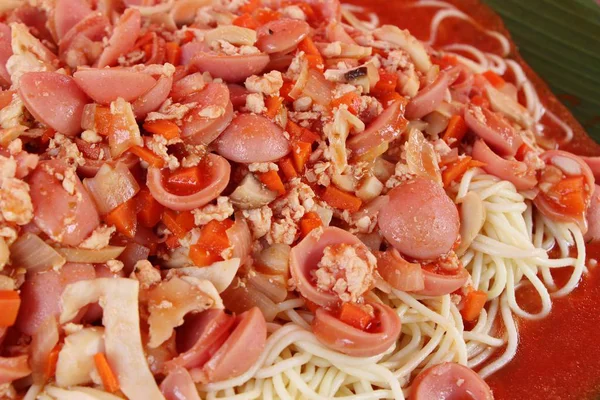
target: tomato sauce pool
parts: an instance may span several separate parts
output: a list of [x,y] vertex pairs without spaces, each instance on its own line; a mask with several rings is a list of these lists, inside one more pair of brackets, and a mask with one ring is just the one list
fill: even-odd
[[[600,265],[585,276],[576,290],[564,298],[554,300],[551,314],[547,318],[537,321],[518,320],[519,344],[516,356],[507,366],[487,379],[494,392],[496,400],[590,400],[600,398]],[[473,18],[475,25],[460,18],[448,18],[439,26],[434,46],[456,43],[470,44],[483,51],[499,54],[501,49],[498,41],[486,34],[481,26],[507,34],[500,18],[477,0],[446,0]],[[344,0],[365,7],[379,15],[381,24],[393,24],[409,30],[421,40],[429,40],[431,20],[440,8],[432,7],[413,7],[414,0]],[[539,93],[544,106],[573,128],[575,136],[571,142],[560,147],[578,154],[587,155],[600,155],[600,146],[587,136],[581,127],[551,93],[547,87],[523,61],[515,51],[513,45],[510,57],[519,62]],[[544,134],[548,139],[558,135],[559,127],[544,117]],[[519,303],[532,304],[537,301],[532,291],[523,290],[519,295]],[[588,259],[600,260],[600,246],[588,246]]]

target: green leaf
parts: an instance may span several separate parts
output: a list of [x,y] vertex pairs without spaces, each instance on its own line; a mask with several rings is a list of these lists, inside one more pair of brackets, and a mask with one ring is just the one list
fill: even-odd
[[[571,110],[590,135],[600,142],[600,6],[593,0],[483,0],[502,17],[515,42],[519,47],[519,51],[528,64],[548,83],[554,92]],[[575,99],[568,102],[564,99]]]

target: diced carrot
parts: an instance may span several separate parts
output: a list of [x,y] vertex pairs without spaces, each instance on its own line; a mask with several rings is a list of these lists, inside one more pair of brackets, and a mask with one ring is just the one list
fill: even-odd
[[46,362],[44,370],[44,377],[46,381],[50,379],[55,376],[57,363],[60,350],[62,349],[62,344],[57,344],[51,351]]
[[191,30],[187,30],[184,32],[184,36],[182,40],[181,39],[181,44],[185,44],[194,41],[196,38],[194,32]]
[[474,290],[468,293],[465,298],[463,309],[461,310],[461,314],[465,321],[473,321],[478,318],[484,306],[487,301],[487,295],[484,291]]
[[102,136],[108,136],[112,130],[114,118],[113,114],[110,112],[110,108],[105,106],[96,105],[95,109],[94,118],[94,126],[97,133]]
[[259,26],[258,22],[256,21],[250,13],[244,13],[233,20],[232,24],[236,26],[252,29],[257,29]]
[[185,211],[179,212],[168,209],[164,209],[161,219],[163,223],[169,230],[173,235],[179,239],[183,238],[191,229],[195,227],[195,223],[193,214],[189,211]]
[[286,130],[290,135],[294,141],[300,141],[310,143],[311,145],[320,138],[319,135],[313,132],[308,129],[304,128],[290,120],[289,119],[286,126]]
[[340,209],[347,210],[351,212],[357,212],[360,208],[362,204],[362,200],[354,195],[341,190],[332,185],[330,185],[325,188],[321,197],[321,198],[332,207]]
[[305,307],[310,311],[314,313],[315,312],[321,307],[317,304],[305,298],[304,299]]
[[357,115],[359,111],[360,107],[360,95],[354,92],[350,92],[345,94],[340,97],[333,99],[330,105],[332,109],[338,108],[342,105],[347,105],[348,109],[352,114]]
[[153,47],[154,47],[152,43],[148,43],[150,44],[145,44],[142,48],[142,49],[145,54],[145,59],[148,60],[152,57]]
[[180,129],[178,125],[172,121],[168,120],[163,120],[159,119],[159,120],[148,121],[143,124],[143,128],[150,133],[160,135],[169,140],[178,138],[180,134]]
[[296,171],[302,173],[307,162],[312,152],[312,147],[311,143],[304,142],[298,141],[292,144],[292,158]]
[[151,44],[154,39],[155,33],[153,32],[147,32],[135,42],[134,48],[139,49],[140,49],[149,44]]
[[133,146],[128,150],[137,156],[141,159],[148,163],[150,166],[155,167],[162,168],[164,165],[164,160],[156,155],[150,150],[146,148],[139,146]]
[[506,83],[504,79],[502,77],[490,70],[488,70],[482,74],[494,87],[499,88],[503,87]]
[[15,322],[17,317],[21,302],[20,296],[17,291],[7,290],[0,290],[0,310],[2,310],[0,313],[0,327],[8,327],[13,326]]
[[470,160],[468,169],[479,167],[483,167],[487,165],[487,164],[478,160]]
[[51,128],[48,128],[44,130],[40,139],[42,145],[47,145],[50,141],[55,136],[56,132],[55,130]]
[[181,49],[179,45],[177,43],[173,42],[168,42],[166,45],[166,56],[167,62],[175,66],[178,66],[181,62]]
[[357,304],[353,303],[344,303],[340,309],[339,320],[357,329],[364,330],[368,327],[373,318],[364,308]]
[[266,98],[265,103],[267,109],[265,113],[265,114],[268,118],[273,119],[277,116],[283,104],[284,100],[282,97],[276,96],[270,96]]
[[305,58],[307,61],[309,68],[310,68],[323,72],[325,67],[323,59],[321,56],[313,55],[306,55]]
[[297,171],[295,169],[292,161],[290,157],[286,157],[282,159],[281,159],[278,164],[279,168],[283,175],[287,180],[290,180],[297,177],[298,175]]
[[444,187],[448,187],[452,182],[458,179],[469,169],[472,158],[469,156],[467,156],[458,160],[446,167],[446,168],[442,173],[442,179]]
[[527,143],[523,143],[518,149],[515,155],[515,159],[522,161],[525,159],[526,154],[532,150]]
[[468,128],[465,122],[463,117],[460,115],[453,115],[450,119],[446,130],[443,136],[443,140],[450,146],[457,146],[461,141],[464,137],[468,130]]
[[201,169],[197,166],[194,167],[180,168],[172,172],[167,179],[167,185],[170,192],[182,195],[189,195],[198,192],[202,186],[202,182]]
[[313,230],[322,226],[322,221],[320,217],[317,213],[313,212],[309,212],[304,215],[300,221],[299,225],[300,225],[301,236],[304,237],[310,233]]
[[196,266],[200,267],[209,266],[216,262],[223,260],[220,254],[214,252],[203,248],[202,246],[196,245],[191,245],[189,251],[189,258]]
[[253,12],[253,18],[257,21],[259,25],[263,25],[269,22],[277,20],[281,18],[281,13],[265,8],[260,8]]
[[387,107],[393,103],[400,100],[406,100],[403,96],[396,92],[389,92],[378,95],[375,96],[383,106],[384,108]]
[[107,224],[115,226],[118,232],[132,239],[135,235],[137,230],[137,220],[136,199],[135,197],[121,204],[107,214],[104,219]]
[[161,220],[161,216],[164,209],[164,206],[159,203],[154,198],[147,187],[143,187],[136,196],[139,210],[137,215],[138,221],[142,226],[149,228],[153,227]]
[[169,235],[165,241],[165,246],[166,244],[167,248],[172,250],[180,246],[180,243],[178,239],[173,235]]
[[230,243],[225,231],[233,225],[233,221],[227,219],[223,221],[212,220],[202,228],[198,242],[190,247],[190,251],[189,255],[196,266],[206,266],[218,261],[222,260],[221,253],[229,247]]
[[111,393],[116,393],[119,389],[119,384],[116,376],[112,370],[104,354],[105,353],[96,353],[94,356],[94,360],[96,368],[100,376],[105,390]]
[[395,92],[398,80],[397,75],[390,73],[383,69],[379,69],[379,80],[371,91],[371,94],[375,96],[391,92]]
[[261,5],[262,4],[260,0],[250,0],[238,8],[241,13],[251,13],[260,7]]
[[470,100],[471,103],[477,106],[479,106],[485,108],[490,108],[490,104],[488,100],[484,97],[479,95],[475,95],[477,96],[473,96]]
[[283,183],[277,171],[271,170],[264,173],[260,173],[258,176],[259,180],[270,190],[276,192],[279,196],[285,194],[285,188]]
[[289,5],[293,5],[299,7],[304,13],[309,20],[313,18],[315,14],[315,12],[311,6],[306,2],[293,2],[289,1],[284,3],[286,6]]
[[580,215],[586,210],[585,193],[585,180],[583,176],[577,176],[575,177],[566,177],[551,187],[551,188],[547,194],[552,200],[556,199],[561,209],[566,213],[574,215]]
[[285,100],[286,101],[291,102],[295,101],[289,95],[295,84],[295,83],[289,80],[284,80],[282,87],[280,90],[280,96],[282,96]]
[[447,68],[450,67],[458,65],[458,59],[457,57],[452,55],[445,54],[440,58],[435,59],[431,60],[436,64],[439,65],[442,70]]

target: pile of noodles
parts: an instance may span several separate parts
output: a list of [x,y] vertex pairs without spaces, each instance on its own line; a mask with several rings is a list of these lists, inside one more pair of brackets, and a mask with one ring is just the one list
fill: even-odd
[[[525,319],[544,318],[551,310],[553,296],[564,296],[572,291],[585,271],[585,246],[580,228],[574,223],[558,223],[548,220],[536,210],[526,193],[519,193],[510,182],[503,181],[476,168],[470,170],[450,190],[457,205],[467,193],[474,192],[482,199],[486,212],[485,224],[460,260],[471,274],[473,288],[487,292],[488,303],[471,330],[465,330],[462,317],[451,295],[435,297],[419,296],[395,290],[387,294],[377,290],[373,294],[395,309],[402,321],[402,334],[398,343],[384,354],[368,358],[351,357],[332,351],[320,344],[310,329],[312,314],[302,311],[303,301],[297,298],[279,304],[281,318],[269,325],[269,335],[263,355],[249,371],[234,379],[198,386],[204,399],[315,399],[324,400],[333,398],[356,399],[403,398],[409,394],[411,381],[419,371],[438,363],[452,361],[474,368],[485,378],[507,364],[516,353],[518,338],[515,316]],[[537,122],[546,114],[564,129],[564,141],[569,141],[573,134],[570,128],[543,107],[535,90],[518,63],[492,54],[484,53],[471,46],[456,44],[439,50],[457,56],[462,63],[478,73],[490,70],[502,75],[510,69],[516,78],[515,84],[524,97],[526,107]],[[470,18],[445,2],[426,0],[416,3],[415,7],[436,7],[440,9],[432,20],[430,45],[434,43],[438,26],[443,18]],[[535,313],[523,309],[517,302],[516,292],[524,285],[530,285],[539,295],[541,309]],[[569,268],[570,278],[564,286],[557,287],[550,271],[555,268]],[[488,31],[489,35],[497,39],[507,55],[509,51],[509,40],[496,32]],[[548,251],[556,246],[560,251],[559,258],[549,258]],[[362,23],[374,27],[378,23],[376,15],[370,15],[371,21]],[[356,7],[345,6],[344,15],[348,16]],[[574,247],[576,258],[568,255]]]

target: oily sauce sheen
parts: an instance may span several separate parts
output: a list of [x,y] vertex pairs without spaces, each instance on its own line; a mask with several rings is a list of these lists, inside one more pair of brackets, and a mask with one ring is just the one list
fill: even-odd
[[[553,309],[549,316],[539,321],[517,321],[520,335],[518,351],[513,361],[487,379],[497,400],[519,399],[538,400],[591,400],[600,397],[600,283],[600,265],[585,276],[577,289],[565,298],[553,299]],[[421,40],[429,40],[431,20],[438,9],[434,7],[411,7],[412,0],[350,0],[351,3],[366,7],[378,15],[382,24],[393,24],[406,29]],[[582,155],[600,155],[600,146],[591,139],[563,105],[556,99],[542,80],[527,66],[516,52],[513,45],[512,58],[519,62],[536,88],[544,105],[574,130],[575,137],[569,144],[562,144],[561,148]],[[458,18],[448,18],[443,21],[439,28],[435,46],[453,43],[471,44],[481,50],[498,54],[501,48],[496,40],[483,33],[482,29]],[[446,0],[474,18],[480,26],[496,30],[509,37],[499,17],[477,0]],[[542,119],[545,138],[555,138],[559,136],[559,128],[547,117]],[[535,308],[537,301],[533,291],[522,290],[519,296],[519,303]],[[600,245],[587,246],[588,259],[600,259]],[[514,77],[504,76],[509,82]]]

